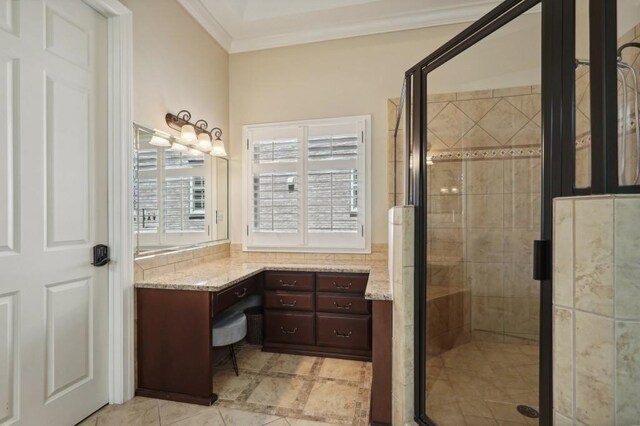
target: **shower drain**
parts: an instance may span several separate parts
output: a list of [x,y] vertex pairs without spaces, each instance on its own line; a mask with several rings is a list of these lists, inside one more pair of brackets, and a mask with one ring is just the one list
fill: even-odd
[[539,414],[537,410],[529,406],[525,405],[519,405],[516,407],[518,412],[523,415],[530,418],[538,418]]

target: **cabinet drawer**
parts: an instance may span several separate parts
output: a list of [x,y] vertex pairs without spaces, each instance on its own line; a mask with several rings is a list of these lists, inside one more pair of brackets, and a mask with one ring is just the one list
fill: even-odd
[[266,309],[296,310],[299,311],[314,311],[314,293],[306,292],[269,291],[265,291],[264,296],[264,304]]
[[217,312],[223,311],[237,302],[246,297],[257,292],[259,288],[258,281],[258,277],[254,276],[218,293],[214,296],[215,298],[214,311]]
[[313,313],[281,312],[268,310],[265,312],[264,323],[265,341],[295,344],[313,345],[315,342],[315,322]]
[[360,295],[355,295],[327,293],[316,293],[316,310],[320,312],[346,313],[353,314],[369,314],[371,311],[371,302]]
[[269,271],[265,273],[265,288],[275,290],[304,291],[314,291],[315,288],[314,283],[314,273],[294,272],[273,272]]
[[340,314],[316,313],[317,339],[317,344],[324,346],[357,349],[371,349],[371,317],[367,315],[350,315]]
[[348,293],[360,293],[364,294],[368,279],[368,274],[355,274],[317,273],[316,276],[318,291]]

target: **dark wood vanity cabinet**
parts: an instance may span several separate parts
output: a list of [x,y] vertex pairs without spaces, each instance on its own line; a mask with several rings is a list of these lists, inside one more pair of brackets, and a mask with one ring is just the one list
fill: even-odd
[[211,293],[212,303],[213,308],[212,313],[214,315],[219,312],[221,312],[243,299],[249,296],[260,292],[260,275],[255,275],[244,280],[228,288],[217,293]]
[[264,303],[265,307],[264,330],[264,350],[270,351],[327,356],[365,360],[371,360],[372,339],[371,330],[371,302],[363,298],[368,278],[368,274],[288,272],[267,271],[264,275]]

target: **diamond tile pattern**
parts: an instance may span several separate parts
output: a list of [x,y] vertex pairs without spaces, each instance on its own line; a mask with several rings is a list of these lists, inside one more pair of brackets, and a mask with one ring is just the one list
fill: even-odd
[[455,105],[460,109],[468,116],[473,120],[477,122],[483,117],[498,103],[499,99],[490,98],[488,99],[478,99],[474,100],[462,101],[455,102]]
[[534,95],[527,95],[507,97],[506,100],[529,118],[532,118],[541,111],[541,99],[540,95],[536,94]]
[[466,133],[454,147],[457,148],[467,149],[482,148],[488,148],[495,147],[500,145],[496,140],[478,125],[475,125],[470,131]]
[[473,121],[457,107],[450,102],[432,121],[429,126],[431,131],[442,141],[449,147],[454,146],[474,125]]
[[[316,357],[268,353],[262,352],[260,347],[246,345],[241,347],[237,357],[241,375],[236,376],[229,359],[225,359],[215,367],[214,385],[220,399],[211,407],[146,398],[137,397],[122,405],[108,405],[82,422],[80,426],[115,425],[168,425],[257,426],[269,424],[275,426],[327,426],[341,424],[364,426],[368,425],[371,378],[371,363]],[[226,347],[221,353],[227,354]]]
[[427,122],[429,123],[447,106],[448,102],[431,102],[433,103],[428,103],[427,112]]
[[510,103],[506,100],[502,99],[477,123],[489,134],[495,138],[500,144],[505,145],[518,131],[522,129],[529,120],[526,116]]
[[438,426],[479,425],[538,425],[538,419],[527,418],[519,413],[515,407],[519,404],[524,404],[534,407],[538,405],[537,383],[538,379],[538,347],[534,345],[510,344],[473,341],[429,359],[427,363],[427,413]]

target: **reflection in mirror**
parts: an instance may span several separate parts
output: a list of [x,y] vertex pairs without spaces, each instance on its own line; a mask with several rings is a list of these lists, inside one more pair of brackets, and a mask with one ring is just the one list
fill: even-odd
[[[427,230],[426,346],[426,413],[435,424],[465,424],[496,423],[488,407],[496,407],[514,423],[538,424],[521,413],[535,414],[538,408],[540,287],[532,278],[532,241],[540,236],[541,194],[541,14],[534,11],[517,18],[427,75],[427,101],[426,112],[428,149],[426,218]],[[467,407],[481,407],[470,413]]]
[[591,184],[591,149],[590,76],[589,41],[589,0],[576,0],[575,4],[576,26],[576,40],[575,53],[576,57],[575,84],[575,170],[575,188],[589,188]]
[[136,255],[146,252],[170,249],[228,239],[228,159],[204,154],[195,156],[188,152],[179,152],[171,149],[171,144],[176,141],[175,137],[134,123],[134,183],[133,192],[134,214],[134,228],[136,236]]
[[636,185],[640,184],[640,134],[637,127],[639,111],[639,80],[638,73],[640,69],[639,55],[640,51],[640,0],[617,0],[617,6],[618,86],[618,145],[619,159],[618,163],[619,183],[622,186]]

